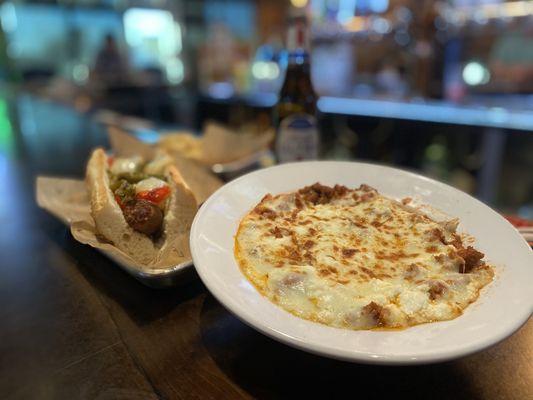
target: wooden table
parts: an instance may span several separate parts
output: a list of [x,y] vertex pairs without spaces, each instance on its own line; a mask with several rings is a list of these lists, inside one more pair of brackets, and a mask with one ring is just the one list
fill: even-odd
[[417,367],[382,367],[358,365],[326,359],[296,350],[267,338],[248,327],[227,311],[212,297],[198,279],[173,289],[156,290],[145,287],[123,272],[111,261],[92,249],[76,242],[62,224],[35,206],[33,195],[34,176],[38,173],[81,176],[89,149],[105,142],[102,130],[69,109],[30,98],[7,103],[20,117],[11,117],[12,135],[0,151],[0,263],[2,274],[0,282],[0,394],[3,399],[142,399],[305,398],[396,398],[401,397],[442,399],[533,399],[533,321],[529,322],[510,338],[487,351],[452,362]]

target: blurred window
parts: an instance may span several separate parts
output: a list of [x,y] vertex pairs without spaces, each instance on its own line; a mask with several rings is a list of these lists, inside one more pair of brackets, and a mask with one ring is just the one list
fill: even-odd
[[204,13],[204,17],[206,21],[206,26],[217,24],[223,24],[229,27],[233,35],[240,39],[248,41],[255,35],[255,4],[249,1],[239,0],[228,1],[214,0],[205,3]]
[[17,61],[17,65],[22,68],[32,67],[36,65],[57,68],[65,61],[66,55],[64,44],[66,33],[66,25],[62,10],[54,6],[36,5],[28,4],[22,5],[7,3],[2,6],[2,19],[11,21],[7,34],[8,38],[8,55]]
[[[70,77],[74,72],[87,69],[93,62],[99,49],[104,35],[112,33],[118,40],[119,44],[123,44],[122,33],[122,23],[119,14],[113,10],[97,9],[68,9],[55,5],[17,4],[8,2],[3,4],[0,11],[7,38],[7,55],[14,60],[17,67],[24,71],[36,71],[45,69],[55,73]],[[8,21],[6,26],[3,21]]]
[[157,67],[162,68],[168,81],[176,84],[182,82],[184,75],[183,64],[179,55],[182,49],[182,40],[181,27],[174,19],[171,13],[166,10],[134,8],[127,10],[124,14],[124,29],[127,42],[131,48],[131,62],[134,67],[145,69]]

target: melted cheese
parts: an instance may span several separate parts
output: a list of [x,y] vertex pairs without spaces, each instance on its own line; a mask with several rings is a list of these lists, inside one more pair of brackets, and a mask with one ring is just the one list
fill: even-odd
[[145,179],[138,182],[135,186],[135,192],[137,193],[150,191],[161,187],[168,186],[167,182],[164,181],[160,179],[154,177],[150,177]]
[[117,175],[136,172],[142,167],[143,161],[141,157],[132,157],[128,158],[117,158],[113,160],[110,170],[113,174]]
[[235,241],[235,256],[243,272],[262,294],[286,310],[300,317],[332,326],[353,329],[367,329],[379,327],[399,328],[427,322],[452,319],[460,315],[463,309],[476,299],[481,288],[491,281],[493,275],[492,268],[482,263],[467,274],[460,272],[464,262],[451,242],[455,236],[454,229],[456,225],[438,223],[395,201],[380,195],[371,188],[341,191],[328,201],[314,203],[298,193],[292,193],[265,197],[258,206],[242,219]]

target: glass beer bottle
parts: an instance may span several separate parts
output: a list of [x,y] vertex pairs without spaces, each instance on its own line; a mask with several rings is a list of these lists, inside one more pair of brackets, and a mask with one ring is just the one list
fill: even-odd
[[311,78],[308,30],[305,18],[296,18],[290,25],[288,32],[287,45],[289,53],[289,60],[284,81],[279,96],[279,100],[275,108],[277,131],[275,147],[277,159],[280,163],[318,158],[319,146],[319,133],[317,125],[316,110],[317,96],[313,88]]

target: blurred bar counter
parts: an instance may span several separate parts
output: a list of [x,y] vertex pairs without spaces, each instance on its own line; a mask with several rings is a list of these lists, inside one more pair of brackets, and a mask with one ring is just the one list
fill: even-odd
[[[530,219],[533,208],[532,192],[533,144],[533,107],[527,107],[533,100],[533,96],[520,96],[519,100],[508,96],[509,102],[502,101],[500,96],[482,96],[473,100],[476,104],[455,104],[450,102],[420,99],[403,100],[386,98],[357,98],[321,97],[318,103],[323,144],[322,157],[329,159],[353,159],[390,164],[420,172],[451,184],[507,212],[517,213]],[[277,96],[271,93],[252,93],[240,96],[219,96],[183,90],[158,89],[166,94],[159,97],[156,92],[148,91],[145,96],[125,96],[134,106],[122,104],[117,107],[109,106],[111,110],[145,120],[144,133],[178,130],[187,127],[199,132],[206,121],[212,119],[237,128],[245,123],[270,124],[272,120],[272,107],[276,104]],[[38,102],[37,97],[48,102],[59,102],[72,108],[96,122],[94,117],[100,115],[104,104],[94,101],[83,92],[68,92],[68,96],[49,96],[49,91],[39,91],[32,94],[18,94],[19,98],[33,98],[32,103]],[[510,104],[507,109],[493,104]],[[22,121],[28,116],[20,116]],[[124,98],[122,94],[116,98]]]
[[[533,96],[520,95],[510,96],[483,95],[472,98],[470,103],[456,103],[418,98],[398,100],[384,97],[364,98],[347,98],[322,96],[318,102],[318,107],[322,115],[322,133],[325,147],[335,147],[335,142],[346,128],[359,134],[358,143],[359,151],[355,151],[352,155],[358,158],[389,162],[410,168],[419,169],[424,160],[417,159],[417,149],[425,145],[432,149],[439,149],[435,145],[451,146],[451,136],[463,134],[461,148],[468,147],[466,154],[450,154],[450,157],[470,159],[477,158],[474,169],[477,182],[475,190],[469,190],[468,184],[459,187],[474,194],[485,202],[492,203],[498,199],[498,182],[501,176],[502,164],[505,158],[507,137],[522,134],[527,135],[526,141],[531,153],[533,125]],[[198,124],[210,115],[231,122],[234,109],[247,108],[269,109],[277,102],[277,97],[270,93],[258,93],[245,96],[224,98],[201,95],[198,100]],[[390,157],[383,158],[371,150],[372,142],[380,138],[363,137],[368,135],[383,136],[399,136],[392,140],[392,147],[408,147]],[[337,147],[350,147],[350,139],[345,137]],[[437,178],[448,181],[446,174],[429,172]],[[434,161],[430,150],[426,161]],[[325,158],[338,158],[330,152]],[[508,109],[498,106],[505,103],[509,104]],[[388,135],[382,128],[389,125]],[[448,148],[447,153],[454,153],[454,148]],[[436,135],[438,143],[430,143]],[[472,135],[477,136],[474,140],[468,139]],[[381,138],[385,143],[390,140]],[[523,182],[527,186],[531,182]],[[529,168],[533,168],[530,161]]]
[[[485,98],[477,98],[474,103],[459,104],[446,101],[430,100],[419,98],[400,100],[393,100],[385,97],[365,98],[352,98],[321,96],[318,102],[318,108],[324,114],[332,114],[384,118],[480,127],[533,131],[533,95],[524,96],[518,101],[513,101],[514,104],[520,104],[521,108],[515,107],[505,108],[491,104],[501,104],[503,101],[490,101],[501,96],[485,96]],[[202,102],[223,105],[242,105],[251,107],[270,108],[276,104],[277,96],[272,93],[254,93],[243,96],[222,97],[200,96],[198,101]]]
[[410,120],[422,122],[429,122],[490,128],[509,129],[528,131],[533,131],[533,99],[533,95],[530,101],[532,105],[531,110],[506,108],[483,105],[455,104],[443,101],[417,99],[410,101],[394,101],[382,99],[364,99],[329,97],[323,97],[319,100],[318,107],[324,113]]

